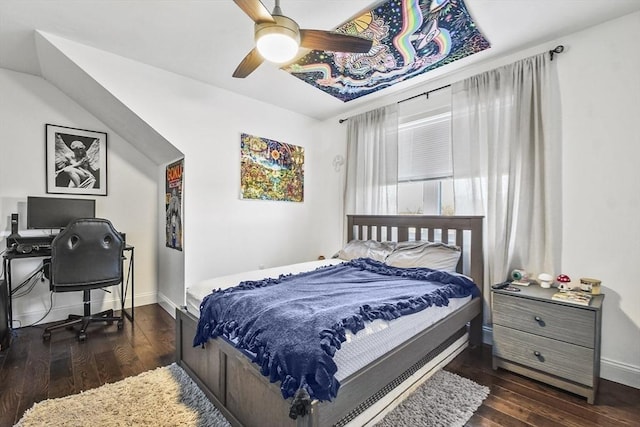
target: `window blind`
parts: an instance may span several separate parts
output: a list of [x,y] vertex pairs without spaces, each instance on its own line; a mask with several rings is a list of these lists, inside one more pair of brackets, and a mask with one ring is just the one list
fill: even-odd
[[451,131],[451,113],[447,112],[404,123],[399,126],[398,143],[398,180],[402,182],[440,179],[452,176]]

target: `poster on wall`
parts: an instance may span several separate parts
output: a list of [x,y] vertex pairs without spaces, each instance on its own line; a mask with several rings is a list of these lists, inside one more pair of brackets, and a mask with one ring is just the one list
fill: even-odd
[[241,199],[249,199],[302,202],[304,194],[304,148],[264,138],[243,133],[241,137]]
[[47,193],[107,196],[107,133],[47,124],[45,128],[46,140],[46,187]]
[[183,230],[182,226],[183,208],[182,200],[184,171],[184,159],[182,159],[170,164],[166,168],[166,227],[166,246],[181,251],[183,242]]

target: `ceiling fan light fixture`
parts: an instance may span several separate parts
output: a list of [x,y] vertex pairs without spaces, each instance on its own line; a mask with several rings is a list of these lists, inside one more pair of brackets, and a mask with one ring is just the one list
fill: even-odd
[[266,60],[277,63],[283,63],[292,60],[298,52],[300,41],[299,26],[292,20],[284,16],[276,15],[272,15],[276,23],[268,23],[256,24],[255,37],[256,47],[261,56]]

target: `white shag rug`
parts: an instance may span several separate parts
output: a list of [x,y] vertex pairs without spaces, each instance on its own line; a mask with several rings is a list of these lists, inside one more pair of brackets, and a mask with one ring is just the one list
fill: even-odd
[[[157,426],[212,427],[226,427],[230,425],[222,415],[184,371],[176,363],[75,395],[39,402],[26,412],[15,427],[66,426],[70,427],[101,426]],[[463,426],[490,392],[488,388],[449,372],[440,370],[436,373],[382,420],[375,427],[428,426]]]
[[435,373],[423,384],[389,413],[374,427],[451,427],[464,426],[474,413],[478,409],[489,394],[490,389],[471,380],[447,371],[440,370]]
[[224,427],[231,426],[228,422],[184,371],[175,363],[169,366],[159,368],[150,371],[74,395],[61,398],[47,400],[37,403],[23,415],[15,427],[24,427],[63,426],[68,427],[145,426]]

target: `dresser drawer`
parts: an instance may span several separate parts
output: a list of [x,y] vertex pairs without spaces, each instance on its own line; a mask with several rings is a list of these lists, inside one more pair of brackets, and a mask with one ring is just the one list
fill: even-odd
[[493,356],[508,360],[581,384],[592,386],[594,381],[594,372],[593,368],[594,350],[583,347],[500,326],[495,324],[493,330],[494,337]]
[[590,348],[595,348],[596,314],[593,310],[549,302],[545,302],[503,294],[493,293],[493,323],[533,334],[539,335]]

